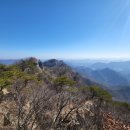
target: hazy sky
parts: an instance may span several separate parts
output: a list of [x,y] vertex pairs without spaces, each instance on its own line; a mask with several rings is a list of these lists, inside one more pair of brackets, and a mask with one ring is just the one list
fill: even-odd
[[17,58],[33,56],[44,59],[45,58],[71,58],[69,59],[80,58],[130,58],[130,0],[0,0],[0,58]]

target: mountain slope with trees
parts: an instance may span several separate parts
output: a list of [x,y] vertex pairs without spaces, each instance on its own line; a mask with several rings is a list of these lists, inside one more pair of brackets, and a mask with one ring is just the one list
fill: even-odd
[[82,77],[63,62],[54,59],[46,61],[43,63],[35,58],[34,57],[22,60],[10,66],[0,65],[0,89],[0,117],[1,115],[0,124],[0,129],[2,130],[6,129],[7,130],[63,130],[110,130],[110,128],[116,130],[129,130],[130,126],[129,121],[130,123],[130,105],[126,103],[116,102],[112,100],[112,96],[105,90],[100,87],[96,86],[96,84],[88,79]]

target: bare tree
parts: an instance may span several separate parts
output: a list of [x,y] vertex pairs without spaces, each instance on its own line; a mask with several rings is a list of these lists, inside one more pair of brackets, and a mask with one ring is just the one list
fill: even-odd
[[44,120],[45,114],[50,108],[49,100],[51,97],[51,91],[49,91],[46,87],[40,86],[39,86],[33,82],[30,83],[30,85],[25,86],[24,82],[20,81],[22,80],[17,80],[14,85],[13,87],[14,89],[14,95],[16,106],[17,119],[16,128],[18,130],[28,130],[28,129],[32,130],[34,127],[34,126],[38,128],[38,127],[42,129],[45,124]]

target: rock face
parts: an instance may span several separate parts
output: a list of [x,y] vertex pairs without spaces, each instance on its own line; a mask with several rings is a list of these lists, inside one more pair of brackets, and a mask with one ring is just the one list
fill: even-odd
[[[93,120],[94,114],[89,112],[87,108],[84,107],[80,109],[76,112],[77,111],[73,111],[70,117],[69,116],[70,122],[69,120],[67,124],[66,122],[66,128],[64,128],[64,130],[71,129],[72,129],[82,130],[80,129],[85,130],[87,129],[81,126],[84,126],[85,120],[85,116],[88,115],[90,119],[92,118]],[[104,114],[104,116],[103,121],[104,119],[103,126],[103,130],[130,130],[130,126],[120,121],[117,121],[113,118],[109,116],[107,115],[109,114]],[[14,128],[12,124],[11,124],[13,120],[11,120],[8,116],[8,114],[4,115],[1,115],[0,124],[0,129],[3,130],[8,128],[10,130],[10,129],[14,129],[15,130],[15,126]],[[96,125],[93,125],[90,127],[91,128],[86,130],[97,130],[97,129]],[[62,113],[63,115],[64,117],[64,113]],[[91,123],[93,122],[88,122]],[[67,110],[66,111],[67,113]]]
[[112,115],[111,113],[104,113],[103,116],[103,122],[104,120],[103,126],[104,130],[130,130],[130,125],[129,124],[125,124],[121,121],[118,119],[115,120]]
[[11,101],[2,101],[4,102],[0,103],[0,118],[1,116],[0,121],[0,130],[2,130],[3,127],[3,130],[4,130],[4,128],[12,129],[15,128],[17,117],[15,113],[14,108],[16,107],[13,101],[9,102]]
[[52,60],[45,61],[43,64],[43,66],[48,67],[57,67],[66,66],[66,65],[62,60],[50,59]]
[[[73,104],[69,103],[62,111],[60,117],[61,118],[65,119],[66,115],[66,113],[69,113],[71,109],[72,109],[70,116],[69,114],[67,120],[64,120],[64,126],[61,127],[63,127],[62,130],[98,130],[97,124],[95,122],[95,114],[93,110],[95,101],[91,100],[86,100],[88,101],[83,102],[81,106],[77,109],[73,109],[74,108]],[[0,104],[0,130],[16,130],[17,117],[15,111],[16,107],[14,104],[14,102],[9,102],[7,101]],[[128,124],[126,124],[119,119],[115,119],[112,114],[111,112],[107,113],[103,112],[102,115],[102,127],[100,127],[100,130],[130,130],[130,125]],[[54,111],[55,107],[52,112],[46,113],[46,117],[51,118],[54,120],[56,119],[57,113],[55,109]],[[40,130],[39,128],[35,128],[35,125],[32,130]],[[47,128],[49,129],[44,129],[47,130],[55,130],[52,128]],[[27,129],[30,130],[30,129],[31,128]],[[97,119],[99,118],[98,116]]]

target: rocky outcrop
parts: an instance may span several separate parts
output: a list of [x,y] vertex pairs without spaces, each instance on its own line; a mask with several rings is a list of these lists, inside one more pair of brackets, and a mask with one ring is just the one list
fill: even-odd
[[16,107],[13,101],[9,102],[11,101],[2,101],[4,102],[0,103],[0,130],[9,129],[10,127],[10,130],[14,128],[15,128],[17,118],[16,114],[14,110],[16,110],[13,108],[17,108]]
[[44,62],[43,61],[43,66],[48,67],[57,67],[66,66],[66,64],[61,60],[52,59]]
[[106,130],[130,130],[130,124],[126,124],[120,120],[119,119],[115,119],[112,115],[111,113],[103,113],[103,129]]

